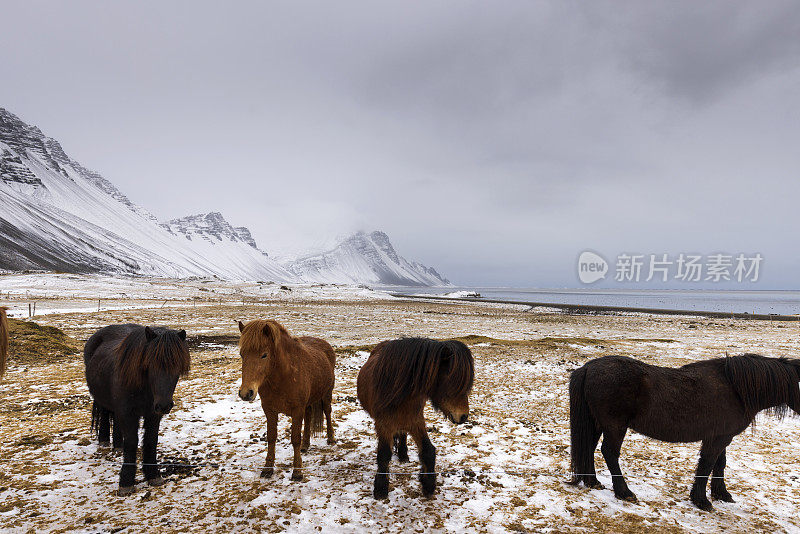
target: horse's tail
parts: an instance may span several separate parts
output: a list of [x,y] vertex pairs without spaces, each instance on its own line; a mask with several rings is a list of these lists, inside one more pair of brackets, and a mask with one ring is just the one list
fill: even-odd
[[311,411],[311,415],[310,426],[312,435],[316,435],[322,433],[325,427],[325,418],[322,400],[310,405]]
[[88,364],[94,354],[95,350],[103,343],[104,339],[103,334],[103,330],[101,330],[92,335],[86,342],[84,348],[84,363]]
[[570,405],[571,461],[572,479],[570,483],[576,485],[595,472],[594,463],[594,452],[599,436],[599,431],[597,422],[591,412],[585,397],[585,380],[587,371],[585,366],[575,370],[571,373],[569,385]]
[[8,348],[8,323],[6,313],[6,308],[0,306],[0,377],[2,377],[5,371]]

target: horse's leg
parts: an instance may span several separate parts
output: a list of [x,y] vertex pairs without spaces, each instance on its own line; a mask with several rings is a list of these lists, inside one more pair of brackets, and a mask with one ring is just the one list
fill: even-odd
[[123,446],[123,436],[122,432],[121,425],[118,421],[114,416],[112,412],[109,412],[110,421],[111,421],[113,440],[112,445],[114,449],[121,449]]
[[292,480],[303,480],[302,468],[301,447],[301,430],[304,413],[303,411],[291,415],[291,442],[294,450],[293,469],[291,477]]
[[636,502],[637,498],[628,487],[620,468],[619,459],[622,444],[627,428],[623,428],[620,430],[615,428],[610,430],[606,429],[603,430],[603,441],[601,450],[609,470],[612,476],[612,480],[614,492],[617,498],[631,502]]
[[435,460],[436,456],[436,448],[431,442],[428,436],[424,422],[412,431],[412,437],[417,445],[419,452],[419,457],[421,468],[419,477],[422,487],[423,495],[430,496],[435,492],[436,486]]
[[705,511],[711,511],[713,507],[707,497],[706,492],[708,477],[716,463],[718,458],[733,438],[726,436],[703,441],[701,446],[700,457],[695,476],[695,480],[690,493],[690,499],[697,507]]
[[332,423],[332,389],[331,392],[327,395],[323,401],[323,409],[326,419],[327,441],[328,444],[332,444],[336,443],[334,435],[334,431]]
[[407,432],[400,432],[394,435],[394,441],[395,451],[400,462],[404,463],[409,461],[408,451],[407,444]]
[[586,487],[592,489],[604,489],[603,484],[599,482],[596,476],[596,471],[594,461],[594,452],[600,439],[602,432],[598,430],[592,435],[591,457],[587,459],[587,466],[582,469],[585,473],[578,473],[578,475],[571,484],[576,485],[583,481]]
[[277,412],[265,412],[267,420],[267,433],[268,449],[265,466],[262,470],[260,474],[261,477],[267,478],[272,476],[274,472],[275,454],[275,447],[277,436],[277,426],[278,416]]
[[305,410],[303,428],[302,443],[300,451],[302,452],[306,452],[310,446],[310,440],[312,420],[312,410],[311,406],[307,406]]
[[161,417],[155,414],[151,414],[144,417],[144,432],[142,450],[142,464],[145,477],[149,486],[158,486],[163,485],[165,481],[160,475],[160,471],[157,462],[157,449],[158,433]]
[[139,418],[129,414],[114,419],[120,425],[123,436],[123,464],[120,472],[119,495],[123,496],[131,494],[134,490],[136,467],[138,440],[138,428]]
[[712,498],[718,500],[726,502],[734,502],[734,500],[726,487],[724,479],[724,471],[726,464],[726,451],[724,448],[718,457],[712,471],[713,477],[710,485]]
[[378,435],[377,462],[377,471],[374,481],[373,495],[375,499],[383,499],[388,497],[389,487],[389,464],[392,455],[391,442],[388,437],[389,433],[383,432],[376,428]]
[[111,439],[110,436],[111,432],[110,425],[110,411],[101,408],[98,425],[98,445],[102,447],[109,447]]

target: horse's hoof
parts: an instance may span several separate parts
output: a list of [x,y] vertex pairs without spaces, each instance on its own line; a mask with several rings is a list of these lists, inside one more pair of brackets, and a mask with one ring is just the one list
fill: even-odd
[[406,455],[402,456],[398,456],[398,461],[401,463],[406,463],[410,461],[409,457]]
[[374,485],[373,492],[373,497],[377,500],[388,499],[389,489],[388,479],[384,481],[376,481]]
[[725,491],[726,492],[714,492],[712,491],[711,495],[712,499],[724,502],[734,503],[735,501],[729,492]]
[[120,486],[118,490],[118,495],[121,496],[126,496],[130,495],[135,492],[134,491],[134,486]]
[[704,497],[700,499],[692,499],[693,504],[698,508],[704,511],[709,512],[713,510],[713,507],[711,503],[707,498]]
[[111,443],[108,441],[99,441],[98,443],[98,447],[105,448],[107,448],[111,446]]
[[147,480],[147,484],[150,486],[156,487],[164,485],[166,482],[164,478],[160,476]]
[[425,497],[431,497],[435,492],[436,488],[436,484],[435,479],[430,479],[422,478],[421,483],[422,488],[422,492]]
[[[595,479],[593,482],[585,482],[585,486],[590,489],[600,490],[604,489],[604,485]],[[636,500],[635,496],[634,495],[634,500]]]
[[334,438],[328,438],[327,440],[327,444],[329,445],[333,445],[337,443],[336,439]]
[[635,503],[639,501],[638,500],[636,496],[629,489],[628,491],[615,494],[618,499],[623,500],[627,502]]
[[303,480],[303,476],[302,472],[298,471],[293,471],[291,478],[292,481],[301,481]]
[[300,452],[302,453],[306,453],[308,451],[308,447],[307,446],[305,447],[301,447]]
[[269,478],[273,476],[274,472],[274,468],[270,467],[268,468],[263,468],[260,474],[261,479],[262,478]]

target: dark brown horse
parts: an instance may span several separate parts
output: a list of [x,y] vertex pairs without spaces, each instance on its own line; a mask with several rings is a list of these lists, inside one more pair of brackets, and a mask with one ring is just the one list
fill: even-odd
[[603,439],[601,450],[612,477],[614,493],[618,498],[631,501],[637,500],[626,484],[619,465],[620,449],[628,427],[651,438],[669,442],[702,442],[695,480],[690,493],[691,502],[703,510],[711,510],[712,506],[706,495],[707,479],[712,472],[711,497],[728,503],[733,500],[725,485],[726,448],[734,437],[746,429],[761,410],[769,410],[782,416],[790,408],[800,415],[800,360],[745,354],[738,356],[713,359],[689,364],[679,368],[657,367],[624,356],[607,356],[590,361],[572,373],[569,386],[573,484],[583,483],[589,488],[602,488],[595,475],[594,451],[602,433]]
[[361,404],[374,420],[378,441],[377,457],[378,469],[374,482],[373,496],[378,499],[387,498],[389,488],[388,472],[393,442],[400,462],[408,462],[407,437],[410,433],[418,447],[421,466],[420,477],[423,492],[427,497],[434,493],[436,484],[435,463],[436,451],[427,434],[423,410],[427,400],[454,423],[459,424],[467,421],[469,410],[468,398],[472,388],[474,377],[473,357],[468,347],[459,341],[439,341],[423,338],[404,338],[392,341],[385,341],[376,346],[359,372],[357,383],[358,398]]
[[6,363],[8,351],[8,322],[6,314],[6,307],[0,307],[0,378],[2,378],[6,368]]
[[309,449],[311,433],[320,433],[323,428],[323,416],[327,423],[327,444],[335,444],[331,415],[332,397],[334,382],[335,354],[331,346],[324,340],[311,336],[294,337],[280,324],[272,320],[255,320],[245,324],[238,322],[241,334],[239,346],[242,359],[242,384],[238,395],[244,400],[251,402],[259,395],[267,421],[268,450],[265,467],[261,472],[262,477],[271,477],[274,472],[278,414],[282,413],[291,417],[291,442],[294,449],[292,480],[303,479],[301,453]]
[[178,379],[189,371],[190,363],[189,351],[184,330],[179,331],[156,327],[146,327],[134,324],[106,326],[90,337],[85,346],[84,357],[87,383],[93,399],[92,418],[92,431],[96,430],[100,445],[109,445],[112,420],[114,447],[122,447],[124,459],[120,474],[119,493],[124,496],[133,492],[135,480],[139,422],[144,419],[144,432],[142,454],[142,469],[149,485],[156,486],[163,484],[156,458],[158,431],[162,416],[170,412],[173,406],[173,395]]

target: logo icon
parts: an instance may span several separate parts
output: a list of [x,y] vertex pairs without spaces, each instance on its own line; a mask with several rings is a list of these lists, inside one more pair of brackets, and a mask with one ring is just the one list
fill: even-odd
[[591,251],[583,251],[578,258],[578,276],[581,282],[585,284],[591,284],[605,278],[609,268],[607,261],[603,257],[596,253]]

